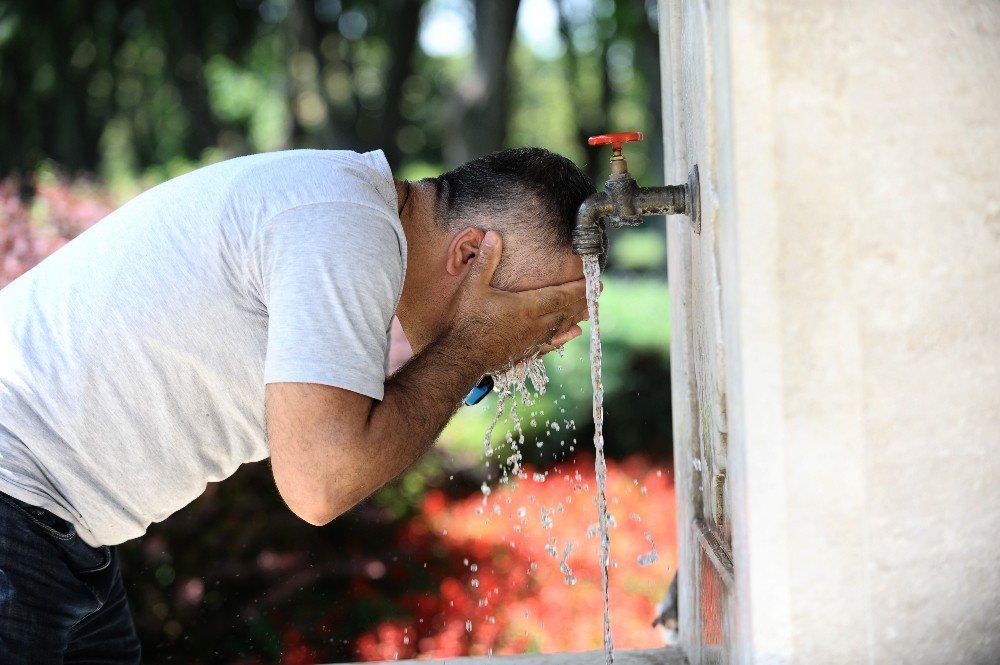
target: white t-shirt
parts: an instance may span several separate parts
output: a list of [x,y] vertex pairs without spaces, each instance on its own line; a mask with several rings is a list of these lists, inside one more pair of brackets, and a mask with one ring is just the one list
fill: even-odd
[[383,397],[391,320],[403,287],[407,251],[391,173],[382,153],[300,150],[241,157],[206,167],[159,185],[135,198],[0,291],[0,491],[46,509],[74,524],[82,538],[91,545],[113,545],[142,535],[150,523],[164,519],[203,493],[206,483],[229,477],[241,464],[270,456],[265,431],[264,385],[269,382],[310,382],[340,387],[379,399]]

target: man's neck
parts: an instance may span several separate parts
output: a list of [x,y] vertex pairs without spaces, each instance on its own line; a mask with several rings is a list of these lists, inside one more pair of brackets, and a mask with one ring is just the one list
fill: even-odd
[[435,305],[439,304],[439,287],[434,274],[435,260],[440,253],[441,234],[434,220],[436,190],[432,184],[425,182],[410,183],[405,181],[395,180],[400,220],[407,243],[407,266],[403,290],[396,312],[404,331],[414,350],[418,351],[429,343],[437,333],[437,322],[440,316]]

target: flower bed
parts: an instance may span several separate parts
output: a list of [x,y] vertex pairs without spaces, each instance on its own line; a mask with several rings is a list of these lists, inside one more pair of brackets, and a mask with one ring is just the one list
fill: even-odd
[[[544,483],[533,480],[535,471],[529,468],[517,487],[500,486],[486,498],[478,494],[450,503],[441,490],[429,490],[419,513],[400,534],[400,549],[409,552],[406,561],[388,571],[404,589],[428,561],[437,563],[431,574],[439,577],[438,591],[403,595],[399,601],[403,616],[381,622],[357,639],[357,653],[363,660],[517,653],[528,651],[550,652],[601,648],[603,602],[597,552],[598,536],[592,534],[598,516],[594,500],[593,457],[582,455],[551,468]],[[662,636],[649,625],[676,566],[676,526],[672,478],[668,471],[636,455],[622,462],[608,461],[608,502],[617,527],[612,529],[611,600],[614,643],[621,648],[647,648],[663,645]],[[576,543],[566,561],[577,582],[568,585],[560,565],[567,543]],[[652,550],[646,534],[652,538],[659,556],[653,565],[639,566],[638,559]],[[542,510],[551,510],[551,527],[542,517]]]
[[33,201],[29,204],[22,199],[16,183],[9,179],[0,181],[0,288],[12,281],[87,228],[115,209],[108,193],[85,181],[71,182],[61,178],[49,178],[39,184]]

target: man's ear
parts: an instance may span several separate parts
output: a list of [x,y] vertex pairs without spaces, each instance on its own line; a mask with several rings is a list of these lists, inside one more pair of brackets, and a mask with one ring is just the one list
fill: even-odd
[[452,237],[448,250],[445,269],[451,276],[460,276],[470,267],[480,252],[480,247],[485,235],[485,230],[474,227],[467,227]]

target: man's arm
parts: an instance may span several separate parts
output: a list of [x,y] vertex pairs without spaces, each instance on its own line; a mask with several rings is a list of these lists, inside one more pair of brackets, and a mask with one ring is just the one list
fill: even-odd
[[513,294],[494,289],[489,285],[501,252],[497,234],[488,234],[478,258],[460,290],[447,332],[411,360],[386,383],[382,402],[344,389],[312,383],[268,383],[266,394],[269,439],[273,472],[278,489],[291,510],[305,521],[319,525],[327,523],[397,476],[428,449],[469,390],[483,374],[497,370],[550,339],[558,345],[581,333],[576,323],[583,318],[585,290],[581,282]]
[[336,387],[306,383],[276,383],[267,385],[268,427],[274,476],[280,493],[292,511],[307,522],[318,525],[327,523],[397,476],[425,452],[456,409],[464,393],[479,377],[474,363],[463,367],[458,359],[463,350],[455,344],[443,340],[430,346],[387,381],[384,400],[379,403],[366,396]]

